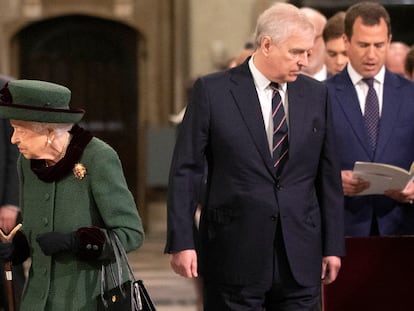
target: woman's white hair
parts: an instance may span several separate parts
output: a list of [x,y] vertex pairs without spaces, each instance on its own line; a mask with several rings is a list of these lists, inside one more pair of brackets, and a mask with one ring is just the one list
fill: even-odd
[[69,131],[73,126],[75,124],[71,123],[51,123],[37,122],[33,121],[28,123],[32,131],[39,133],[44,133],[45,131],[49,132],[52,131],[58,136],[64,133]]

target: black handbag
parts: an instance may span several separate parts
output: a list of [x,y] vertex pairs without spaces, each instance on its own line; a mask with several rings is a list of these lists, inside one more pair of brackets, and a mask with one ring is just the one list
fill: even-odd
[[[97,310],[100,311],[156,311],[156,309],[142,281],[143,280],[136,280],[124,249],[117,235],[113,231],[108,231],[109,239],[115,255],[115,263],[102,264],[101,271],[101,293],[97,298]],[[122,282],[123,266],[127,267],[129,279],[125,282]],[[113,283],[111,289],[107,289],[109,283]],[[116,270],[117,278],[115,276],[114,270]]]

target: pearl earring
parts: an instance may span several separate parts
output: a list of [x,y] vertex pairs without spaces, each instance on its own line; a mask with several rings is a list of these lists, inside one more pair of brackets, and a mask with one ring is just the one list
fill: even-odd
[[47,144],[51,144],[52,142],[50,138],[47,139]]

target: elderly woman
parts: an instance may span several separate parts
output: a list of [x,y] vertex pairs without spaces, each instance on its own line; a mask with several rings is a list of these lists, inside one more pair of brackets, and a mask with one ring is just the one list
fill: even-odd
[[0,107],[0,117],[9,119],[14,131],[11,141],[18,146],[21,155],[18,161],[18,171],[20,179],[21,207],[24,221],[22,229],[23,234],[19,232],[11,243],[0,243],[0,256],[3,260],[12,259],[14,263],[23,261],[30,255],[31,263],[28,280],[23,294],[20,310],[83,310],[87,311],[96,310],[96,298],[100,293],[100,268],[103,260],[109,259],[112,255],[107,242],[107,230],[112,230],[117,234],[126,250],[131,251],[141,246],[144,234],[141,221],[133,197],[128,189],[119,158],[112,148],[77,125],[85,113],[82,109],[69,109],[71,91],[65,87],[48,82],[29,80],[14,80],[1,90]]

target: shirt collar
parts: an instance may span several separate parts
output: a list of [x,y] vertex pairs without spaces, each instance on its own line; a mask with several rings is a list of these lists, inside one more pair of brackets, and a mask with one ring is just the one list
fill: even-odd
[[[256,88],[260,90],[260,91],[264,91],[269,85],[272,81],[265,77],[259,70],[255,65],[253,60],[254,56],[253,54],[248,63],[250,71],[251,71],[254,81]],[[279,88],[284,92],[286,92],[287,84],[288,83],[277,83],[279,84]]]
[[[347,70],[353,84],[354,85],[356,85],[360,83],[364,77],[357,72],[352,66],[350,62],[347,65]],[[383,65],[378,73],[373,77],[375,81],[381,84],[385,83],[384,82],[385,76],[385,66]]]
[[314,73],[313,78],[319,81],[323,81],[326,80],[327,76],[328,72],[327,74],[327,69],[325,65],[324,64],[320,71],[318,71],[315,75]]

